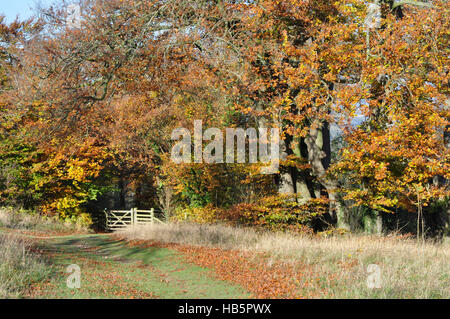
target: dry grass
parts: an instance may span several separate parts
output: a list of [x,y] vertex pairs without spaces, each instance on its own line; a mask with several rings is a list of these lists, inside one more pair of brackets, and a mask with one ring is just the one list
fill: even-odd
[[40,232],[48,234],[53,233],[73,233],[77,231],[86,230],[79,226],[69,223],[65,223],[53,218],[45,217],[39,215],[28,211],[24,211],[11,208],[0,208],[0,227],[19,230],[28,230],[36,232]]
[[40,281],[48,277],[51,272],[51,267],[45,263],[41,255],[33,251],[31,242],[27,241],[24,236],[17,235],[24,232],[48,235],[58,233],[66,233],[74,231],[75,227],[49,218],[45,218],[29,212],[6,208],[0,208],[0,228],[8,231],[0,232],[0,298],[19,298],[23,296],[32,283]]
[[0,234],[0,298],[19,298],[23,296],[32,283],[40,281],[50,275],[51,269],[42,259],[39,255],[32,252],[30,244],[23,239],[13,235],[9,235]]
[[[250,229],[242,229],[219,225],[202,225],[178,223],[166,225],[157,224],[128,229],[119,234],[133,240],[149,240],[167,243],[222,248],[265,253],[272,257],[268,260],[282,260],[294,266],[300,262],[312,266],[320,277],[315,289],[328,292],[322,297],[345,298],[450,298],[450,245],[447,240],[440,244],[425,243],[417,244],[415,240],[407,239],[397,236],[384,237],[355,235],[339,236],[328,238],[296,237],[286,234],[258,233]],[[367,266],[376,263],[381,269],[381,289],[368,289],[367,284]]]

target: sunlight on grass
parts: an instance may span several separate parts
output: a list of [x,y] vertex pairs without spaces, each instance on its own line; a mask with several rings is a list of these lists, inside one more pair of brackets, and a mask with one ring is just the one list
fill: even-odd
[[[313,266],[319,278],[313,289],[326,291],[326,298],[450,298],[450,245],[446,242],[439,244],[427,243],[418,245],[416,241],[394,236],[385,237],[356,235],[336,236],[328,238],[304,237],[285,234],[259,233],[254,230],[217,225],[202,225],[178,223],[165,225],[156,224],[120,231],[119,235],[134,240],[151,240],[160,242],[221,248],[264,253],[269,255],[268,263],[276,260],[285,262],[295,267],[300,263]],[[381,269],[382,289],[367,289],[367,266],[376,263]]]

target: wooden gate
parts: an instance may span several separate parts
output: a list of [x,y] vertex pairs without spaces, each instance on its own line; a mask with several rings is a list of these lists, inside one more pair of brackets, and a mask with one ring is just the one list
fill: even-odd
[[134,208],[130,210],[105,210],[106,222],[106,229],[114,231],[119,230],[128,227],[138,225],[144,225],[154,223],[164,223],[163,221],[155,216],[156,214],[154,209],[148,210],[141,210]]

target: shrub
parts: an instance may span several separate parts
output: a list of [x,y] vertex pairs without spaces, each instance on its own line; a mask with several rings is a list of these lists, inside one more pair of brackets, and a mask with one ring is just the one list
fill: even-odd
[[176,209],[175,213],[172,219],[176,221],[189,221],[194,222],[200,224],[207,224],[215,222],[222,213],[222,210],[218,208],[213,206],[211,203],[203,207],[194,207],[180,208]]
[[56,232],[61,233],[72,232],[80,230],[86,231],[92,222],[90,215],[86,214],[81,214],[77,216],[73,216],[64,220],[59,219],[57,216],[49,217],[51,216],[42,216],[33,211],[9,208],[0,208],[0,227],[3,227],[11,229],[17,229],[38,231],[47,232]]
[[279,231],[312,232],[312,222],[327,212],[328,200],[321,198],[317,199],[313,199],[304,204],[298,203],[295,199],[288,195],[276,195],[263,198],[259,202],[250,204],[239,204],[234,206],[229,209],[222,212],[219,218],[229,221],[236,225],[255,226],[264,228],[275,231]]

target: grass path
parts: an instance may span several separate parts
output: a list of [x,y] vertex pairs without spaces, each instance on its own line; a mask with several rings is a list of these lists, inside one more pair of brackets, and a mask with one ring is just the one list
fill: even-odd
[[[33,298],[171,298],[189,299],[204,298],[246,298],[251,295],[239,286],[228,282],[213,278],[208,269],[199,267],[185,261],[183,255],[173,249],[156,247],[131,247],[121,240],[115,239],[108,235],[76,235],[70,236],[44,238],[36,238],[39,249],[48,259],[54,269],[54,276],[48,281],[33,285],[28,297]],[[77,264],[81,270],[81,289],[69,289],[66,284],[67,277],[66,268],[72,264]]]

